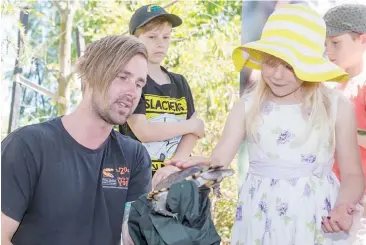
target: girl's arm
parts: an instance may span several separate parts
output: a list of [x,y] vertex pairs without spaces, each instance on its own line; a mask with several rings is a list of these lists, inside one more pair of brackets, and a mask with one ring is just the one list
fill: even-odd
[[241,98],[234,106],[230,112],[226,121],[222,136],[220,137],[219,141],[211,154],[211,162],[216,165],[221,165],[227,168],[230,164],[238,151],[240,145],[245,137],[245,99]]
[[186,168],[200,164],[209,165],[211,164],[216,165],[221,165],[225,167],[228,167],[236,154],[241,143],[244,139],[245,135],[245,101],[242,97],[234,106],[230,112],[225,124],[222,136],[220,138],[218,143],[212,152],[211,157],[207,158],[203,157],[191,157],[188,159],[175,159],[166,161],[165,163],[174,165],[180,168]]
[[336,122],[336,149],[342,181],[341,183],[340,190],[336,205],[351,203],[351,204],[356,205],[362,198],[364,191],[364,177],[361,162],[357,138],[356,117],[353,105],[350,101],[343,97],[340,97],[338,104],[338,110]]

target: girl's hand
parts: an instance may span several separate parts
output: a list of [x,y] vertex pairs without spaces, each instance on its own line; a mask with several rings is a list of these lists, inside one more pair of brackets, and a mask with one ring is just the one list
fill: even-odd
[[322,228],[325,233],[339,232],[342,231],[349,232],[353,222],[353,215],[356,208],[356,206],[352,204],[339,204],[332,209],[328,217],[323,217],[322,222]]
[[168,166],[175,166],[179,168],[188,168],[194,166],[200,165],[204,165],[208,166],[212,164],[212,162],[210,158],[208,158],[200,156],[193,156],[186,159],[180,159],[166,160],[164,163]]

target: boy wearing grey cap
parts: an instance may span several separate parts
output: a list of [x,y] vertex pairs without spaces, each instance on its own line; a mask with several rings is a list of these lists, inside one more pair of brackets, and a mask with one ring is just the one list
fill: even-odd
[[[366,130],[366,72],[365,68],[366,40],[366,5],[360,4],[344,4],[331,8],[324,16],[327,30],[326,49],[326,53],[330,60],[345,70],[350,75],[351,79],[347,83],[342,84],[338,87],[354,104],[357,120],[358,136],[358,140],[364,174],[366,175],[366,136],[364,133]],[[334,171],[339,179],[341,179],[340,172],[337,161],[334,166]],[[338,159],[343,156],[337,156]]]

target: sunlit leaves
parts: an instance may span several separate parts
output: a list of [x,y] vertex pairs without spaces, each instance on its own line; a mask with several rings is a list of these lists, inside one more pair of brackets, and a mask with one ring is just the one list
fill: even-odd
[[[171,46],[167,57],[163,63],[170,71],[183,74],[189,83],[192,91],[198,116],[206,122],[206,136],[199,141],[193,154],[208,156],[216,144],[223,129],[228,112],[238,98],[239,86],[239,74],[235,72],[231,59],[232,50],[240,44],[241,20],[241,1],[150,1],[146,0],[138,1],[110,0],[106,1],[92,0],[85,0],[79,2],[75,15],[73,25],[74,30],[78,28],[84,37],[86,44],[108,35],[126,33],[128,29],[128,23],[133,11],[143,4],[152,3],[157,3],[163,6],[169,4],[168,11],[178,15],[182,18],[184,24],[174,29]],[[59,17],[51,1],[32,2],[30,13],[30,30],[27,36],[28,46],[31,51],[30,59],[36,57],[42,65],[42,71],[38,77],[31,73],[31,77],[36,83],[39,76],[43,79],[41,83],[53,91],[57,90],[58,46],[60,34],[59,29]],[[235,202],[237,194],[237,186],[236,177],[230,177],[223,182],[222,187],[223,198],[214,202],[215,206],[213,215],[216,227],[223,240],[230,238],[231,228],[235,214]],[[33,94],[29,94],[23,106],[28,108],[23,115],[23,124],[33,123],[40,119],[54,116],[55,107],[50,100],[31,100]],[[80,94],[80,87],[78,83],[70,87],[72,96],[71,100],[74,106]],[[76,35],[74,31],[72,49],[72,63],[77,59],[76,46]],[[11,7],[7,6],[7,11],[11,11]]]

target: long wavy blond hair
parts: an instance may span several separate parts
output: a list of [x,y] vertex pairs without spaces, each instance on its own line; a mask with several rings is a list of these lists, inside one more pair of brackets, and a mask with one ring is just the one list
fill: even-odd
[[[325,137],[329,136],[329,150],[334,149],[335,145],[335,116],[332,110],[332,100],[331,98],[332,90],[328,88],[321,82],[308,82],[304,81],[301,86],[301,88],[304,92],[304,97],[301,105],[302,107],[302,113],[305,120],[307,120],[307,128],[304,132],[303,137],[299,137],[299,143],[306,141],[308,137],[315,128],[319,129],[319,132],[323,134]],[[265,103],[268,99],[271,93],[272,92],[262,76],[256,84],[252,91],[249,94],[243,95],[251,98],[251,103],[247,109],[246,124],[246,133],[247,137],[256,140],[257,136],[258,121],[260,120],[261,111]],[[283,61],[272,56],[266,55],[263,60],[262,64],[269,61],[275,64],[283,63]]]

